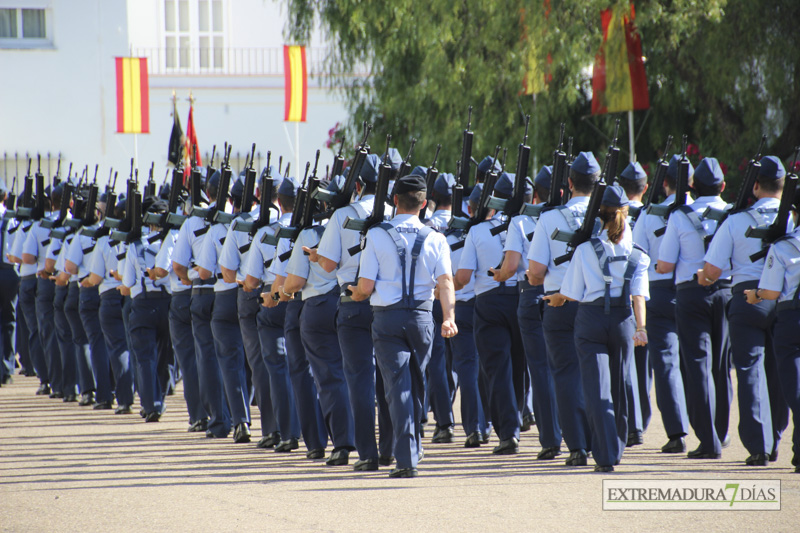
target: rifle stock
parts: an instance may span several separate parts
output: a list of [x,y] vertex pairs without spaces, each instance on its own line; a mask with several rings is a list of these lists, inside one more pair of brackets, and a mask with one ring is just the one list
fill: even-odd
[[595,183],[594,188],[587,207],[583,222],[578,230],[573,232],[556,229],[551,236],[552,239],[567,243],[567,253],[554,259],[554,265],[560,265],[571,260],[577,247],[581,244],[589,240],[597,231],[597,217],[607,184],[601,180]]

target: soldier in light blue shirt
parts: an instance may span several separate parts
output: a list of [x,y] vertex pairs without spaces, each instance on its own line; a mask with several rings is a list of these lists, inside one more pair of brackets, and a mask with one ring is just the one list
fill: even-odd
[[[675,315],[676,292],[673,274],[658,274],[655,270],[660,245],[663,235],[655,235],[667,227],[667,219],[659,214],[641,213],[633,230],[633,239],[651,258],[648,274],[651,298],[646,302],[649,337],[647,347],[649,354],[649,366],[652,370],[657,403],[665,430],[669,440],[660,450],[664,453],[684,453],[686,449],[684,438],[688,431],[688,417],[683,378],[681,371],[677,330]],[[675,155],[671,158],[664,182],[664,190],[667,196],[660,206],[669,206],[674,202],[680,156]],[[689,176],[693,176],[694,168],[689,164]],[[687,198],[687,202],[691,202],[691,198]]]
[[596,472],[610,472],[620,462],[628,436],[628,417],[627,394],[621,394],[626,378],[629,374],[628,366],[633,358],[634,346],[647,344],[645,300],[649,297],[647,271],[649,257],[633,245],[627,220],[628,201],[623,189],[618,184],[606,187],[599,214],[603,227],[601,234],[578,246],[563,280],[560,293],[544,297],[554,305],[562,304],[564,299],[579,302],[575,325],[575,341],[580,363],[582,384],[591,430],[592,451]]
[[[774,332],[774,350],[782,393],[792,412],[794,425],[792,440],[793,444],[793,453],[792,464],[795,468],[795,473],[800,473],[800,356],[800,278],[800,228],[773,243],[767,256],[757,289],[745,289],[745,295],[749,304],[758,305],[764,300],[777,301],[776,309],[777,315]],[[793,215],[796,228],[800,222],[798,215],[800,208],[800,190],[795,193],[793,204]]]
[[[574,324],[578,307],[576,302],[568,302],[561,306],[546,305],[542,322],[549,363],[554,381],[561,431],[570,454],[566,461],[566,466],[582,466],[587,464],[587,450],[591,449],[588,423],[584,405],[579,364],[574,339]],[[600,168],[592,152],[580,152],[572,164],[568,180],[572,198],[563,206],[557,206],[541,215],[535,229],[527,257],[529,261],[528,280],[532,286],[544,285],[545,296],[557,293],[560,289],[569,263],[557,265],[553,261],[567,252],[566,243],[554,240],[551,236],[555,230],[574,231],[579,228],[583,221],[591,193],[600,176]]]
[[314,226],[302,230],[298,236],[286,268],[287,277],[283,287],[284,294],[292,294],[302,291],[303,308],[300,318],[301,336],[319,393],[320,406],[333,441],[334,449],[325,463],[330,466],[345,465],[349,464],[349,453],[354,450],[354,424],[350,406],[349,393],[344,375],[342,355],[337,336],[335,319],[340,290],[335,273],[329,273],[318,264],[310,261],[304,249],[317,248],[324,230],[325,226]]
[[713,459],[721,457],[722,443],[727,439],[729,420],[729,407],[732,394],[727,320],[725,316],[725,309],[730,298],[730,274],[727,266],[709,286],[701,285],[694,279],[702,266],[705,253],[705,240],[716,230],[717,222],[704,216],[706,208],[724,209],[727,205],[719,196],[725,185],[723,173],[716,159],[707,157],[700,162],[694,173],[692,187],[697,195],[695,202],[688,206],[683,206],[670,215],[666,232],[660,245],[656,273],[667,274],[674,271],[677,291],[677,307],[676,314],[677,328],[685,374],[689,419],[701,445],[688,454],[688,458]]
[[63,402],[76,402],[79,378],[78,373],[78,360],[72,336],[72,331],[64,309],[68,294],[70,274],[60,271],[59,259],[65,243],[55,238],[51,238],[46,251],[45,271],[55,284],[53,303],[55,331],[61,357]]
[[[364,162],[356,186],[357,198],[347,206],[336,210],[326,226],[317,250],[308,249],[310,261],[316,261],[327,273],[335,273],[339,290],[336,326],[339,346],[342,352],[343,370],[347,386],[354,423],[354,443],[360,459],[353,465],[355,471],[373,471],[378,469],[380,462],[387,466],[392,458],[391,425],[380,370],[376,371],[371,334],[373,315],[368,302],[356,302],[344,292],[344,287],[356,281],[358,274],[360,236],[357,231],[343,228],[346,218],[365,219],[372,213],[380,161],[376,155],[370,153]],[[380,451],[375,436],[376,385],[380,435]]]
[[[496,454],[517,454],[521,421],[520,408],[524,401],[523,377],[525,372],[524,353],[517,317],[519,297],[516,276],[499,283],[489,272],[502,263],[506,232],[493,236],[490,231],[502,223],[502,214],[489,209],[486,220],[473,225],[467,235],[455,278],[455,287],[460,290],[474,275],[475,305],[474,334],[479,356],[487,378],[489,402],[494,427],[500,442],[492,451]],[[511,197],[513,183],[507,174],[502,174],[492,192],[495,197],[507,199]],[[488,184],[477,184],[469,197],[469,209],[473,213],[480,209],[479,203],[482,190]]]
[[[503,263],[499,269],[491,269],[497,282],[513,278],[517,279],[519,287],[519,302],[517,313],[528,368],[531,378],[533,409],[539,434],[539,442],[542,448],[536,459],[545,460],[553,459],[561,453],[560,448],[562,437],[561,430],[558,420],[558,411],[552,374],[549,368],[542,324],[542,312],[544,291],[542,285],[534,286],[528,282],[526,272],[528,255],[538,218],[527,215],[518,215],[511,219],[505,244]],[[534,179],[534,201],[541,204],[548,198],[552,180],[552,166],[543,166]],[[526,197],[526,203],[532,201]]]
[[205,435],[209,438],[227,438],[231,429],[231,417],[227,402],[212,332],[210,326],[214,302],[214,280],[201,280],[195,266],[208,233],[208,224],[202,217],[191,216],[183,222],[176,241],[172,257],[173,270],[183,283],[192,285],[190,306],[201,397],[206,412],[210,417]]
[[[11,241],[8,230],[16,225],[16,221],[6,217],[6,207],[4,203],[8,192],[4,181],[0,181],[0,255],[0,299],[0,351],[0,385],[10,382],[15,369],[14,364],[17,351],[15,339],[17,323],[17,307],[21,289],[19,276],[8,258]],[[38,345],[38,353],[33,354],[28,364],[34,368],[40,377],[41,385],[48,383],[47,370],[44,355],[41,350],[41,345]],[[19,320],[24,322],[24,316],[20,313]]]
[[423,225],[417,216],[425,205],[426,184],[423,176],[411,174],[397,180],[393,190],[393,199],[398,211],[393,219],[369,230],[361,257],[358,284],[348,286],[355,301],[370,299],[374,315],[372,334],[377,363],[382,372],[394,433],[394,453],[398,466],[389,473],[390,477],[416,477],[417,463],[422,454],[420,443],[425,367],[430,356],[433,330],[432,308],[435,288],[442,306],[444,319],[441,334],[448,339],[459,333],[454,321],[454,299],[449,252],[444,236]]
[[733,284],[730,303],[727,308],[732,361],[737,373],[737,394],[739,405],[739,433],[741,441],[750,454],[744,464],[751,466],[766,466],[770,460],[777,460],[777,448],[783,431],[788,424],[788,408],[779,390],[779,384],[772,339],[775,315],[775,302],[767,300],[748,306],[743,295],[745,290],[757,288],[764,264],[764,258],[754,262],[749,257],[760,251],[763,245],[761,239],[745,236],[750,227],[765,229],[776,219],[786,172],[779,158],[765,155],[760,161],[760,168],[753,190],[756,202],[749,208],[726,218],[717,230],[705,256],[705,264],[698,274],[700,285],[709,286],[730,264]]

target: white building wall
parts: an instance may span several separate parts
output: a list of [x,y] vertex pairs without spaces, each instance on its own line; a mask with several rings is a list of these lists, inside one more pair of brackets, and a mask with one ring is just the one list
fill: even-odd
[[[11,73],[0,86],[0,159],[5,151],[11,162],[0,166],[0,174],[9,184],[14,173],[13,152],[53,153],[51,172],[55,170],[55,155],[60,152],[65,159],[62,168],[71,161],[78,166],[99,164],[103,183],[111,166],[126,178],[134,151],[134,135],[116,133],[116,88],[114,56],[164,54],[164,0],[41,0],[51,18],[53,47],[48,50],[12,50],[0,48],[0,72]],[[224,0],[226,52],[233,58],[221,71],[170,73],[151,59],[150,92],[150,134],[137,135],[140,175],[155,161],[157,179],[162,179],[167,167],[167,148],[172,125],[172,91],[178,96],[178,112],[185,132],[187,125],[190,92],[195,99],[194,121],[202,155],[216,143],[220,154],[224,141],[231,143],[242,159],[254,141],[263,158],[270,149],[275,159],[282,154],[285,160],[293,159],[294,123],[283,123],[284,87],[282,56],[284,17],[281,2],[270,0]],[[330,128],[346,119],[346,111],[337,93],[319,87],[318,80],[309,79],[308,122],[299,125],[301,166],[322,148],[321,171],[332,161],[332,153],[324,147]],[[0,7],[21,7],[40,0],[0,0]],[[267,61],[236,62],[236,55],[245,50]],[[309,49],[310,69],[319,60],[324,50]],[[320,35],[315,35],[312,45],[321,43]],[[24,164],[20,161],[19,175],[24,175]],[[195,7],[198,0],[189,0]]]

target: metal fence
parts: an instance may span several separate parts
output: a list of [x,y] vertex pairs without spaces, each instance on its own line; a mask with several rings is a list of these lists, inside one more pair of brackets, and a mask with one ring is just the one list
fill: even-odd
[[[15,176],[17,178],[14,192],[17,193],[22,190],[24,183],[24,178],[28,170],[28,159],[31,158],[31,174],[35,173],[38,167],[37,160],[37,156],[40,156],[41,171],[48,179],[55,174],[58,167],[58,162],[61,157],[61,153],[47,152],[36,152],[27,151],[23,152],[3,152],[0,161],[0,175],[10,190]],[[62,177],[65,177],[70,164],[62,159],[60,172]],[[83,169],[72,168],[73,175]]]

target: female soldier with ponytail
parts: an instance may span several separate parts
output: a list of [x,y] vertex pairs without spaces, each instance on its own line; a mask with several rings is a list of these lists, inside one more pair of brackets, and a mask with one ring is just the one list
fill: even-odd
[[645,302],[649,297],[647,269],[650,261],[648,256],[632,243],[631,231],[626,221],[629,202],[621,186],[613,185],[606,188],[599,214],[604,226],[599,235],[578,246],[565,276],[560,293],[544,297],[553,305],[562,305],[567,300],[580,302],[575,324],[575,340],[579,360],[588,419],[592,434],[591,442],[596,472],[611,472],[620,461],[628,436],[627,403],[623,377],[627,375],[634,347],[647,344]]

